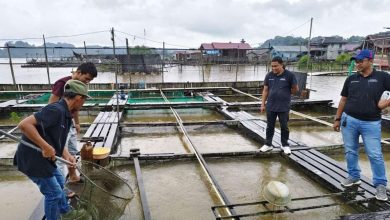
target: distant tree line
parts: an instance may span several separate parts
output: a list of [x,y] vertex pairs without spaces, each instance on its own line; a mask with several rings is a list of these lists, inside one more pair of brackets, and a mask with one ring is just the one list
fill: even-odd
[[[280,36],[277,36],[272,39],[267,39],[264,43],[260,43],[260,48],[267,48],[270,46],[297,46],[301,45],[306,46],[308,42],[308,38],[297,37],[289,36],[284,37]],[[362,42],[365,38],[366,37],[358,36],[352,36],[346,39],[342,38],[348,42],[346,43],[358,43]],[[315,37],[312,39],[314,39],[319,37]],[[338,37],[340,36],[335,36]]]

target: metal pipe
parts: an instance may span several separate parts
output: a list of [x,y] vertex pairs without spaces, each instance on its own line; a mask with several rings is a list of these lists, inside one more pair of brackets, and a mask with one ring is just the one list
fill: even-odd
[[148,204],[144,186],[143,181],[142,174],[138,158],[136,155],[133,159],[135,168],[138,186],[140,195],[141,203],[143,210],[143,215],[145,220],[149,220],[152,219],[150,213],[149,206]]
[[[209,169],[207,164],[204,159],[195,146],[189,136],[185,128],[184,128],[182,120],[176,111],[171,106],[170,108],[181,130],[189,144],[189,145],[194,153],[201,167],[209,181],[217,196],[221,203],[225,205],[230,203],[227,197],[221,189],[216,180]],[[228,215],[235,215],[235,213],[234,209],[230,208],[226,208],[225,210]],[[169,103],[169,101],[164,94],[160,88],[160,93],[164,100]],[[236,218],[234,219],[238,219],[240,218]]]
[[[38,147],[37,146],[25,141],[20,138],[6,132],[2,130],[0,130],[0,134],[1,133],[9,138],[21,143],[32,149],[33,149],[39,152],[42,152],[42,150]],[[55,156],[56,160],[57,160],[63,163],[71,166],[75,166],[75,164],[74,164],[69,161],[57,156]]]

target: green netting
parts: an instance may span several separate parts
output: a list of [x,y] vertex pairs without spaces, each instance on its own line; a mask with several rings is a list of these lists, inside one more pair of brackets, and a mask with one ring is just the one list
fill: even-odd
[[160,92],[156,91],[155,92],[151,91],[131,91],[133,92],[129,92],[129,98],[162,98]]
[[80,219],[113,220],[121,218],[127,205],[134,196],[134,192],[128,183],[123,179],[108,169],[88,161],[81,161],[81,165],[78,170],[83,174],[86,180],[82,191],[80,195],[80,200],[77,209],[82,209],[86,211],[84,215],[76,219]]
[[[130,97],[127,102],[127,103],[131,104],[140,103],[165,103],[165,100],[162,98],[134,98],[130,99]],[[168,101],[171,102],[204,102],[204,99],[200,96],[195,96],[193,97],[186,97],[172,98],[168,98]]]
[[91,97],[96,98],[110,98],[114,95],[115,91],[89,91],[88,93]]
[[[159,91],[131,91],[133,92],[129,92],[129,98],[127,102],[127,103],[131,104],[138,103],[165,103],[165,101],[162,97]],[[202,102],[205,100],[200,96],[186,96],[184,92],[184,91],[179,90],[177,91],[164,91],[164,94],[169,101],[172,102]]]
[[87,99],[85,102],[85,104],[105,104],[109,102],[111,100],[108,98],[90,98],[92,99]]
[[50,97],[51,93],[44,93],[44,94],[34,99],[32,99],[26,102],[26,104],[47,104]]

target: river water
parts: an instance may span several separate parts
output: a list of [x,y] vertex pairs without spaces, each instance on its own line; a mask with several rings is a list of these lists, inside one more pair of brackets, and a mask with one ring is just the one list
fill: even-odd
[[[127,73],[118,75],[118,83],[137,83],[142,81],[147,83],[168,82],[216,82],[221,81],[228,82],[240,81],[263,81],[267,71],[267,66],[258,66],[242,65],[238,66],[238,71],[236,65],[217,65],[208,67],[190,66],[184,66],[181,68],[178,66],[166,67],[163,75],[155,73],[148,74],[142,73],[135,73],[131,74]],[[308,76],[307,83],[307,88],[312,88],[311,98],[316,99],[330,99],[337,103],[340,97],[340,92],[346,76]],[[46,68],[22,68],[20,64],[25,62],[25,59],[13,59],[14,64],[13,66],[16,83],[23,84],[40,84],[48,82],[47,72]],[[8,59],[4,58],[0,58],[0,73],[1,77],[0,84],[12,84],[12,76]],[[69,75],[74,68],[49,68],[50,81],[53,83],[60,78]],[[97,77],[91,83],[115,83],[115,74],[111,72],[99,72]],[[295,71],[295,68],[290,69]]]
[[[214,219],[210,209],[212,205],[218,204],[215,194],[211,191],[202,171],[196,161],[172,161],[142,164],[143,176],[153,219]],[[206,159],[221,186],[233,202],[246,202],[262,200],[261,188],[265,182],[274,179],[280,180],[286,183],[292,191],[293,197],[320,195],[328,192],[324,187],[308,178],[305,174],[290,166],[282,157],[277,156],[272,158],[256,158]],[[6,219],[26,219],[37,204],[41,195],[33,183],[16,171],[1,171],[0,180],[0,188],[3,195],[0,200],[0,211]],[[192,152],[185,143],[182,135],[174,128],[126,128],[119,147],[124,152],[129,152],[130,148],[139,147],[142,153],[187,153]],[[221,66],[203,68],[191,66],[167,68],[164,77],[164,82],[200,82],[204,80],[208,82],[221,81],[235,81],[237,73],[237,81],[256,81],[265,79],[266,67],[242,66],[236,71],[235,66]],[[188,131],[194,143],[201,152],[227,152],[243,150],[257,150],[261,144],[248,138],[234,129],[220,125],[211,126],[189,126]],[[342,144],[340,133],[333,132],[331,128],[321,125],[302,126],[291,123],[291,137],[311,146],[335,144]],[[312,88],[311,99],[329,99],[337,103],[345,77],[331,76],[309,76],[307,80],[307,87]],[[324,219],[331,219],[341,215],[355,212],[348,207],[334,207],[298,213],[291,215],[268,216],[268,219]],[[167,110],[135,110],[127,112],[126,122],[175,122],[173,115]],[[22,68],[18,65],[14,65],[14,69],[17,83],[47,83],[46,68],[30,69]],[[223,120],[222,116],[209,109],[196,108],[198,109],[181,109],[177,111],[184,121],[202,121]],[[119,75],[118,82],[138,82],[142,80],[146,82],[161,82],[162,74],[143,74]],[[135,197],[126,211],[123,219],[142,219],[141,208],[138,197]],[[50,74],[52,82],[65,75],[69,75],[73,68],[50,68]],[[133,183],[135,182],[133,166],[116,167],[117,172]],[[12,83],[9,65],[0,64],[1,83]],[[93,83],[113,83],[116,76],[112,73],[100,73]],[[12,157],[16,144],[2,142],[0,148],[2,153]],[[253,212],[258,211],[260,207],[249,207],[242,210],[244,212]],[[324,201],[314,201],[314,205],[335,201],[328,200]],[[265,117],[257,112],[250,112],[259,117]],[[7,63],[7,59],[0,59],[0,63]],[[369,167],[367,163],[362,163],[364,167]],[[21,62],[25,61],[15,59],[14,62]],[[25,195],[29,195],[28,201]],[[91,118],[85,120],[90,122]]]

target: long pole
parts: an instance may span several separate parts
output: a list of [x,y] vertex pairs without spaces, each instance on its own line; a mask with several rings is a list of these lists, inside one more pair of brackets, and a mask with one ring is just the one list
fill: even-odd
[[112,26],[111,35],[111,39],[113,43],[113,52],[115,64],[116,69],[115,72],[115,82],[116,94],[116,98],[117,106],[116,106],[118,121],[118,127],[120,122],[119,115],[119,98],[118,85],[118,81],[117,77],[118,73],[118,67],[116,57],[115,40],[114,29]]
[[48,60],[47,51],[45,39],[45,37],[43,34],[44,48],[44,53],[46,61],[46,68],[47,72],[48,80],[49,85],[51,85],[50,78],[49,67]]
[[236,69],[235,82],[237,83],[238,78],[238,74],[239,62],[239,56],[240,58],[239,51],[239,46],[237,46],[237,58]]
[[128,59],[126,60],[130,63],[128,63],[129,69],[129,89],[131,89],[131,82],[132,84],[131,77],[131,70],[132,72],[131,67],[130,52],[129,44],[128,42],[128,38],[126,38],[126,52]]
[[165,52],[165,42],[163,42],[163,46],[162,57],[162,65],[161,69],[162,77],[162,83],[164,83],[164,66]]
[[85,40],[84,43],[85,56],[89,55],[87,54],[87,50]]
[[[311,39],[312,29],[313,18],[311,18],[310,25],[310,29],[308,41],[308,46],[307,50],[308,48],[307,59],[307,72],[309,72],[309,67],[310,55],[311,57],[310,52],[310,43]],[[311,88],[312,84],[312,74],[310,77],[310,89],[313,89]]]
[[15,90],[17,86],[16,87],[16,82],[14,74],[12,59],[10,51],[9,45],[8,43],[6,44],[9,58],[9,61],[11,73],[14,86],[15,86]]

